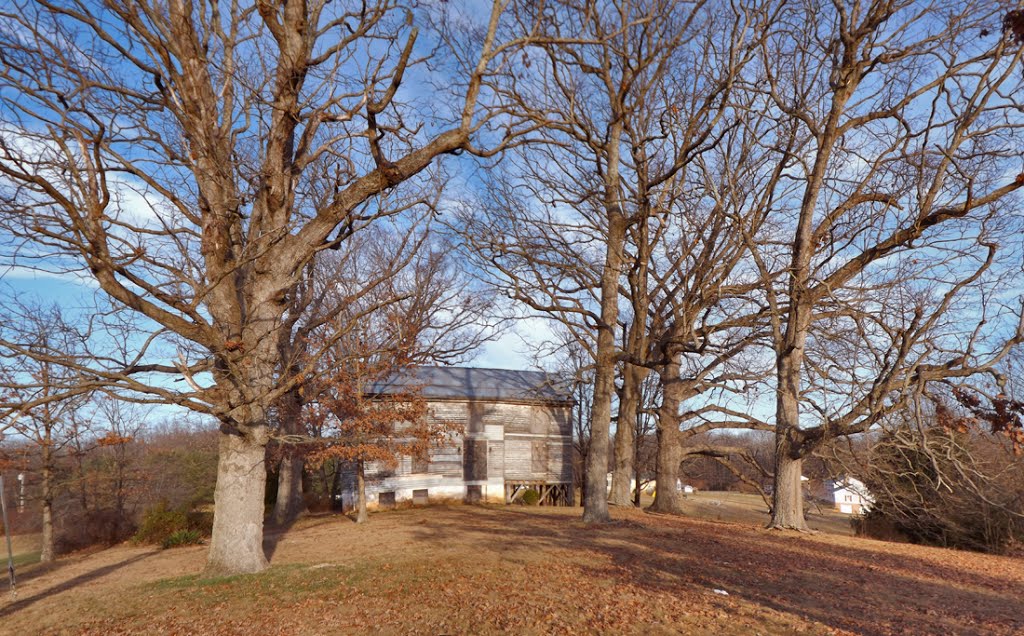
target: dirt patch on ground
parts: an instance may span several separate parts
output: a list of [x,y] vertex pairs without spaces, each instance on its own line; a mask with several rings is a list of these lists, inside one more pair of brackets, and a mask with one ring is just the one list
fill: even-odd
[[1024,632],[1024,563],[1015,559],[825,535],[803,536],[738,525],[617,510],[614,523],[593,529],[578,521],[579,509],[494,508],[452,506],[380,513],[360,527],[341,517],[308,517],[286,532],[267,536],[272,568],[261,575],[208,580],[198,578],[206,553],[202,547],[163,551],[125,546],[67,560],[48,570],[36,567],[23,575],[18,599],[0,604],[0,631],[13,634],[41,633],[316,634],[364,632],[437,634],[546,633],[727,634],[1010,634]]

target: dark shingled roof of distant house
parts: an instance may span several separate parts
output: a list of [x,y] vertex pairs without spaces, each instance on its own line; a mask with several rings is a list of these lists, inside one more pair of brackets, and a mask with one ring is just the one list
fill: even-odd
[[421,395],[428,399],[445,399],[542,402],[568,403],[572,401],[571,390],[559,376],[538,371],[453,367],[417,366],[396,375],[389,380],[372,385],[370,392],[376,394],[395,394],[422,388]]

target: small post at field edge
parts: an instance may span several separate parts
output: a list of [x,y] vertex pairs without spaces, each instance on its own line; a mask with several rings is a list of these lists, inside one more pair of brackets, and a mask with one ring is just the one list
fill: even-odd
[[8,557],[8,568],[10,588],[12,599],[16,599],[16,580],[10,530],[4,493],[4,486],[2,473],[0,476],[0,511],[2,511],[2,520],[5,532]]

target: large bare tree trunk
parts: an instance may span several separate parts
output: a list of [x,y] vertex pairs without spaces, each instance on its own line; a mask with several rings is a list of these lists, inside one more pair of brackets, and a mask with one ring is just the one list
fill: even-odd
[[641,505],[641,482],[639,470],[641,446],[642,440],[636,437],[634,445],[634,458],[633,463],[636,476],[636,483],[632,494],[633,498],[633,506],[639,508]]
[[663,389],[662,403],[658,410],[657,435],[658,441],[655,501],[650,508],[657,512],[676,514],[681,513],[680,497],[677,485],[681,453],[678,436],[679,419],[679,409],[684,388],[680,375],[680,367],[678,355],[674,355],[670,363],[659,370]]
[[[608,507],[607,482],[611,399],[614,380],[614,361],[606,363],[598,362],[598,369],[595,375],[595,392],[592,413],[592,426],[591,437],[585,465],[584,505],[583,520],[589,523],[610,521]],[[600,350],[598,358],[614,358],[614,351],[602,356]]]
[[254,426],[243,431],[223,431],[220,436],[217,484],[215,491],[215,515],[206,571],[210,575],[225,574],[252,573],[262,571],[267,565],[262,543],[263,534],[264,496],[266,484],[265,449],[268,434],[266,426]]
[[617,361],[616,342],[616,330],[619,314],[619,291],[628,223],[623,211],[620,195],[620,144],[623,132],[622,120],[615,118],[608,131],[608,141],[605,145],[607,169],[604,179],[604,205],[608,223],[606,253],[601,276],[601,323],[598,327],[595,361],[595,380],[591,422],[591,437],[585,469],[586,488],[585,486],[583,521],[589,523],[609,521],[607,479],[612,396],[614,391],[614,380]]
[[591,421],[591,438],[586,459],[583,521],[589,523],[609,522],[607,482],[611,411],[616,361],[616,348],[615,329],[618,318],[618,287],[623,255],[626,223],[616,202],[613,211],[609,213],[609,228],[606,258],[602,274],[601,307],[602,324],[598,327],[595,379]]
[[[285,525],[295,520],[305,509],[302,480],[304,468],[304,461],[299,449],[293,444],[284,444],[282,450],[282,457],[279,467],[276,499],[272,517],[273,524]],[[294,434],[302,432],[301,421],[302,399],[296,387],[283,398],[281,406],[282,429],[287,433]]]
[[635,471],[636,437],[635,433],[638,407],[640,403],[640,386],[645,372],[642,368],[626,364],[623,371],[623,386],[620,393],[618,418],[614,442],[615,446],[613,471],[609,504],[620,506],[633,506],[631,486]]
[[276,499],[272,517],[273,523],[280,526],[289,524],[301,515],[305,508],[302,479],[304,470],[304,460],[298,454],[294,448],[286,447],[279,468]]
[[801,479],[802,469],[802,459],[794,457],[788,441],[784,438],[777,440],[776,451],[776,470],[772,500],[772,514],[770,527],[780,529],[807,530],[803,509],[803,500]]
[[357,460],[357,510],[356,523],[365,523],[368,519],[367,505],[365,485],[365,477],[364,462],[361,460]]
[[775,457],[776,463],[772,501],[772,514],[769,527],[781,529],[807,530],[803,512],[803,503],[801,483],[802,464],[799,446],[794,442],[799,430],[799,397],[800,383],[798,362],[805,338],[796,338],[798,346],[790,349],[781,356],[778,365],[778,379],[775,439],[776,443]]
[[55,557],[54,538],[52,511],[52,502],[44,499],[42,505],[42,548],[40,556],[40,562],[47,563],[53,562]]
[[52,453],[49,444],[43,446],[42,461],[42,520],[42,543],[40,559],[41,563],[51,563],[55,557],[55,545],[52,513],[53,493],[53,473],[51,465]]
[[673,430],[659,426],[657,433],[658,442],[655,499],[651,506],[651,510],[662,513],[675,514],[682,514],[680,495],[678,489],[678,475],[681,456],[677,436]]

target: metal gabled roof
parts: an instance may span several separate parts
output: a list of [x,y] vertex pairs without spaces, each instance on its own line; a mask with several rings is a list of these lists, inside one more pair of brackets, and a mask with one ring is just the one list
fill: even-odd
[[569,387],[559,376],[539,371],[475,368],[463,367],[413,366],[385,381],[371,385],[369,393],[385,395],[419,390],[423,398],[492,401],[539,402],[548,403],[571,403],[573,399]]

